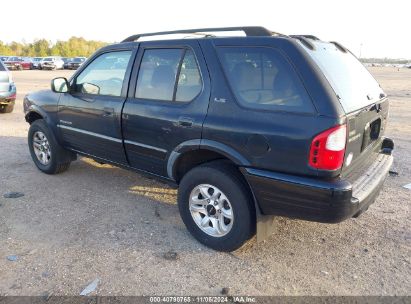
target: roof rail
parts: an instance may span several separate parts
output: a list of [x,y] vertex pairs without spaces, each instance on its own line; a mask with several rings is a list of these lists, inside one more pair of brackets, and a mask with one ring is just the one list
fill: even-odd
[[297,39],[304,45],[311,50],[315,50],[315,48],[314,44],[310,41],[309,40],[305,35],[290,35],[290,37]]
[[345,53],[347,52],[347,49],[341,44],[335,41],[330,41],[330,43],[334,44],[339,50]]
[[319,38],[313,35],[299,35],[297,36],[301,36],[309,39],[316,40],[321,40]]
[[256,26],[245,26],[243,27],[234,27],[212,28],[207,28],[191,29],[171,31],[158,32],[150,33],[146,33],[133,35],[123,40],[122,42],[132,42],[137,41],[140,37],[155,36],[163,35],[178,34],[191,34],[209,32],[219,32],[238,31],[242,31],[248,36],[268,36],[277,35],[286,36],[281,34],[270,31],[264,27]]

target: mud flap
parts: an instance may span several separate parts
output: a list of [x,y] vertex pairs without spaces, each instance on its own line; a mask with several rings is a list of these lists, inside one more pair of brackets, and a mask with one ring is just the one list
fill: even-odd
[[271,215],[263,215],[259,212],[257,212],[256,217],[256,230],[257,244],[263,242],[271,235],[276,231],[277,231],[277,227],[275,224],[275,216]]

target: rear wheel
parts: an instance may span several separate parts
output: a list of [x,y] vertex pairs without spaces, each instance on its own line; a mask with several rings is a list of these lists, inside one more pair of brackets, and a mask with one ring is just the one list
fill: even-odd
[[31,156],[38,169],[47,174],[55,174],[63,172],[69,168],[71,161],[74,157],[73,153],[62,148],[57,142],[54,136],[47,126],[43,119],[40,119],[33,122],[30,127],[28,135],[28,143]]
[[232,251],[242,246],[255,232],[255,212],[253,203],[247,187],[240,173],[235,169],[223,162],[218,161],[197,167],[188,172],[183,178],[180,184],[178,198],[178,203],[181,216],[187,228],[196,239],[205,245],[219,251]]

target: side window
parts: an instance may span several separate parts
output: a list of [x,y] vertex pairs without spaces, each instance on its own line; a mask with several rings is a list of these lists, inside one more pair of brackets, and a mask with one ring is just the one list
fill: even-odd
[[257,109],[286,111],[308,113],[312,113],[314,110],[312,102],[298,76],[293,68],[280,52],[272,48],[262,47],[219,47],[218,54],[222,65],[231,87],[239,103],[247,107]]
[[132,51],[119,51],[117,52],[104,53],[92,61],[80,74],[76,79],[75,86],[75,91],[83,93],[98,95],[120,96],[126,71],[131,55]]
[[196,60],[194,53],[190,50],[187,50],[183,59],[180,72],[179,77],[176,95],[176,101],[186,102],[190,101],[196,97],[200,93],[202,89],[202,82],[199,69]]
[[194,54],[191,50],[177,49],[147,49],[144,53],[140,66],[135,95],[136,99],[137,98],[166,101],[188,102],[195,98],[200,92],[202,87],[201,77]]

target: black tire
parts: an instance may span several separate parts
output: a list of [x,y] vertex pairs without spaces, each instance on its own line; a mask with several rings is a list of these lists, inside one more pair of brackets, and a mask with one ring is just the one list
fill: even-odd
[[10,104],[4,107],[5,108],[0,108],[0,113],[9,113],[13,112],[14,108],[14,104]]
[[[178,203],[180,214],[189,232],[201,243],[215,250],[228,252],[233,251],[239,248],[249,239],[255,234],[255,209],[249,189],[240,172],[234,167],[222,161],[215,161],[194,168],[184,175],[179,186],[178,197]],[[196,223],[190,211],[189,202],[191,191],[200,184],[207,184],[215,186],[223,192],[230,202],[234,216],[234,220],[231,229],[226,235],[217,237],[208,234],[201,229]]]
[[[62,148],[57,142],[53,134],[43,119],[38,119],[31,124],[28,134],[28,143],[31,156],[34,162],[38,169],[47,174],[57,174],[66,171],[69,167],[72,160],[75,159],[75,154]],[[42,164],[37,157],[34,151],[33,141],[33,137],[36,131],[42,132],[46,137],[48,141],[50,149],[50,159],[46,165]]]

